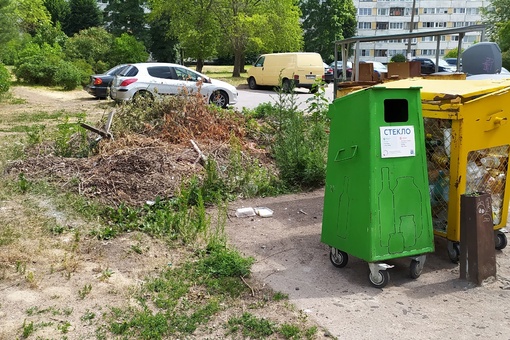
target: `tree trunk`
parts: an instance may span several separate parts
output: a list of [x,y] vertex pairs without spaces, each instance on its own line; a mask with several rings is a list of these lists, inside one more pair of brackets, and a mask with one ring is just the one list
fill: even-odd
[[202,72],[202,71],[204,64],[204,60],[200,58],[198,59],[197,60],[196,67],[196,71],[198,72]]
[[241,59],[240,72],[241,73],[246,73],[245,66],[245,55],[243,54]]
[[242,55],[243,55],[242,51],[237,50],[235,51],[234,52],[234,67],[232,77],[240,77],[241,70],[242,66]]

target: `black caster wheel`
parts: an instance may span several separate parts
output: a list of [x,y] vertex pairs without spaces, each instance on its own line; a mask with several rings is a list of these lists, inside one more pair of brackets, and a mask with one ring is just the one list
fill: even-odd
[[369,279],[372,286],[376,288],[383,288],[388,284],[390,280],[390,276],[388,271],[386,270],[379,270],[377,275],[373,275],[371,271],[369,274]]
[[416,279],[420,277],[422,273],[424,265],[425,264],[421,262],[413,259],[411,262],[410,267],[410,277],[414,279]]
[[453,263],[457,263],[459,262],[460,252],[460,247],[459,243],[455,242],[448,241],[447,252],[448,250],[448,255],[450,259]]
[[348,262],[348,254],[335,248],[331,248],[330,251],[330,260],[333,265],[338,268],[342,268],[346,266]]
[[507,247],[507,238],[505,234],[503,232],[499,231],[495,234],[495,249],[497,250],[501,250]]

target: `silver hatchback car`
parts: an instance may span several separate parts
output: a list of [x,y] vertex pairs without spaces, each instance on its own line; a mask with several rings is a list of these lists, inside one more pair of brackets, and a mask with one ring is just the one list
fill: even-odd
[[138,96],[147,96],[152,98],[157,95],[176,95],[184,92],[192,94],[199,91],[209,103],[225,108],[229,105],[233,105],[237,103],[238,93],[235,87],[225,82],[210,78],[200,73],[178,64],[153,62],[155,63],[137,63],[128,65],[122,72],[115,76],[111,88],[110,94],[111,98],[117,101],[125,101],[130,100]]

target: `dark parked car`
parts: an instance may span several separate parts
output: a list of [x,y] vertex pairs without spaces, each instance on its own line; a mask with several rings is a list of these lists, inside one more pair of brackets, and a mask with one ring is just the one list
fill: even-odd
[[103,99],[109,97],[109,90],[113,80],[115,76],[121,72],[128,64],[122,64],[114,67],[107,71],[103,74],[99,74],[91,75],[90,78],[89,84],[85,86],[85,90],[94,97]]
[[324,81],[329,84],[329,83],[333,82],[334,76],[333,67],[325,63],[323,63],[324,65]]
[[[433,60],[429,58],[418,57],[411,60],[416,61],[420,61],[421,65],[421,74],[429,74],[436,73],[434,60]],[[437,72],[454,72],[454,70],[447,62],[442,59],[439,59],[438,69]]]
[[[352,72],[352,66],[353,68],[352,62],[348,61],[346,63],[346,78],[349,79],[351,78]],[[338,62],[337,60],[337,78],[342,78],[342,73],[343,63],[340,59]],[[335,64],[333,61],[330,65],[330,66],[333,70],[335,68]]]

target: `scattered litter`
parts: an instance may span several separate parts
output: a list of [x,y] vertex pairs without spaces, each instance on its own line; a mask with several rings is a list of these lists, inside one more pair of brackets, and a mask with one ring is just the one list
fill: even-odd
[[247,217],[254,216],[256,215],[255,211],[252,207],[249,207],[245,208],[238,208],[236,211],[235,216],[238,217]]
[[272,217],[273,215],[273,211],[270,209],[266,207],[258,207],[254,209],[256,214],[260,216],[261,217]]
[[266,207],[258,207],[254,208],[250,207],[245,207],[247,208],[238,208],[236,211],[235,216],[238,217],[249,217],[257,215],[261,217],[272,217],[274,212],[270,209]]
[[147,202],[146,200],[146,204],[150,206],[154,205],[154,204],[157,202],[153,201],[148,200]]
[[308,215],[306,212],[301,209],[297,212],[300,213],[301,213],[305,215]]

